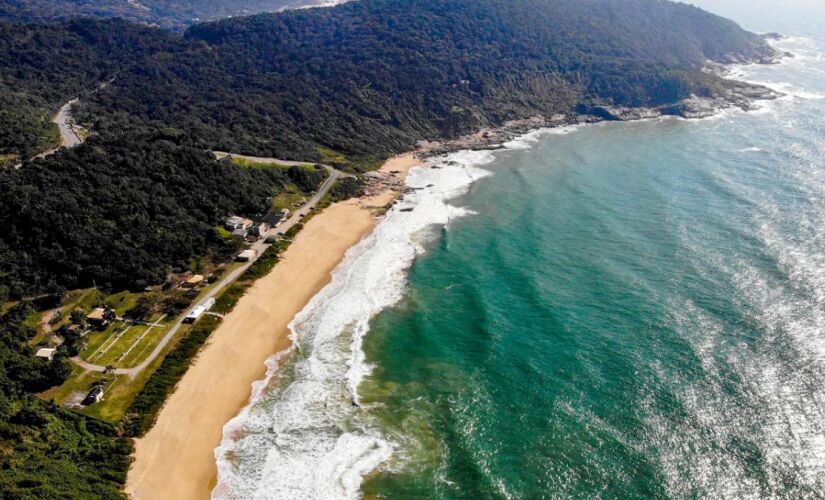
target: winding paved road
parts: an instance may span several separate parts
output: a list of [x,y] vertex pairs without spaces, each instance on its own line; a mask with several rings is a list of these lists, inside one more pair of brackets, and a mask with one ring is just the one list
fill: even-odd
[[71,112],[71,107],[79,103],[79,99],[76,97],[63,105],[55,116],[51,121],[58,125],[61,138],[61,144],[57,147],[42,152],[32,158],[32,160],[44,158],[53,154],[63,147],[70,148],[78,145],[82,143],[83,139],[79,136],[74,127],[74,121]]
[[[133,379],[157,358],[175,335],[183,323],[183,319],[198,305],[209,298],[216,297],[254,263],[269,245],[265,241],[268,235],[287,231],[301,220],[301,218],[311,211],[329,190],[336,180],[342,176],[352,176],[348,174],[344,174],[326,165],[322,165],[330,174],[315,194],[302,207],[298,209],[286,220],[272,228],[249,248],[256,250],[256,256],[247,263],[235,269],[218,282],[207,295],[180,315],[158,344],[146,359],[135,367],[129,368],[115,368],[114,373],[118,375],[127,375]],[[72,357],[72,361],[86,370],[104,372],[107,367],[90,363],[78,357]],[[276,159],[233,155],[251,161],[266,163],[278,162],[283,164],[306,165],[308,162],[290,162]]]

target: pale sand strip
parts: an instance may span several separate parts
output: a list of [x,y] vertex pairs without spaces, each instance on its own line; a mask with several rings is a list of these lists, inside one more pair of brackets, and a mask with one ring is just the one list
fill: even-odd
[[[213,334],[162,409],[155,425],[136,445],[135,459],[128,476],[126,490],[133,498],[144,500],[167,499],[179,500],[208,498],[216,480],[215,448],[220,444],[223,426],[248,403],[252,382],[262,379],[266,373],[265,360],[271,355],[289,347],[288,324],[313,296],[329,282],[330,274],[342,259],[346,251],[371,231],[375,224],[374,210],[390,203],[398,193],[388,189],[374,196],[334,204],[309,221],[286,252],[283,259],[272,272],[255,283]],[[395,182],[402,181],[410,168],[420,163],[411,153],[390,159],[380,170],[384,172],[396,171]]]

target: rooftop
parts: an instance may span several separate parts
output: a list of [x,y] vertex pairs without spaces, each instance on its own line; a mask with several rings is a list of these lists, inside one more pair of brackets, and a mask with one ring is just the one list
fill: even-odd
[[92,320],[96,320],[100,321],[104,320],[105,310],[104,308],[96,308],[91,312],[87,315],[87,319]]
[[191,277],[184,282],[191,285],[195,285],[200,283],[204,280],[204,276],[199,274],[196,274]]
[[35,356],[38,357],[45,358],[49,360],[52,360],[57,349],[53,348],[41,348],[36,352]]

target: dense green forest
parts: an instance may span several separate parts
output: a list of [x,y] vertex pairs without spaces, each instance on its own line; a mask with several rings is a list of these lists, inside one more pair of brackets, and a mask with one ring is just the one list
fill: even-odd
[[93,137],[81,146],[58,153],[20,168],[0,170],[0,228],[0,299],[95,284],[109,288],[141,288],[164,281],[167,271],[186,269],[193,258],[209,254],[219,261],[228,258],[237,248],[234,239],[225,239],[214,229],[229,213],[260,214],[269,210],[269,198],[289,184],[295,184],[305,192],[313,191],[326,177],[322,170],[310,176],[301,168],[242,168],[228,161],[218,162],[207,152],[187,146],[187,135],[173,129],[162,129],[152,132],[109,133]]
[[601,103],[634,106],[671,103],[694,93],[708,96],[718,89],[718,80],[699,71],[706,59],[759,58],[772,52],[763,41],[733,23],[690,6],[654,0],[520,0],[364,0],[324,9],[312,9],[225,20],[193,26],[185,33],[186,50],[149,57],[134,66],[86,106],[83,117],[104,126],[109,115],[186,127],[206,147],[300,159],[315,159],[318,145],[358,157],[380,156],[409,148],[418,139],[451,136],[511,119],[572,112],[579,103]]
[[86,498],[123,498],[121,491],[130,462],[132,447],[130,441],[118,437],[113,426],[54,406],[35,397],[32,393],[63,382],[69,373],[65,352],[60,351],[52,362],[33,357],[33,351],[25,344],[35,333],[32,328],[25,326],[24,321],[32,311],[32,304],[22,303],[0,315],[0,498],[17,499]]
[[[129,126],[175,126],[190,133],[198,147],[305,160],[320,160],[319,146],[359,158],[381,157],[410,147],[416,140],[453,136],[481,127],[539,114],[572,113],[579,104],[656,105],[675,102],[691,94],[712,95],[722,86],[717,78],[700,72],[704,60],[759,59],[772,54],[765,42],[731,22],[690,6],[655,0],[485,0],[362,0],[331,8],[299,10],[205,23],[191,27],[182,38],[167,32],[134,26],[122,21],[81,20],[49,26],[0,23],[0,102],[7,104],[0,114],[0,155],[14,153],[25,156],[55,137],[43,120],[59,103],[77,95],[84,96],[78,117],[97,131]],[[112,78],[113,82],[97,92],[97,85]]]
[[143,0],[130,2],[125,0],[0,0],[0,18],[14,21],[31,23],[48,22],[80,17],[103,18],[119,18],[133,22],[154,25],[173,30],[180,30],[196,22],[217,19],[232,16],[246,15],[277,10],[288,6],[294,7],[314,4],[311,0],[190,0],[186,1],[174,0]]
[[107,21],[81,20],[56,25],[26,26],[0,21],[0,156],[13,154],[28,158],[59,141],[57,127],[48,121],[64,102],[95,90],[102,83],[109,80],[134,61],[157,52],[174,50],[176,38],[170,34],[120,21]]

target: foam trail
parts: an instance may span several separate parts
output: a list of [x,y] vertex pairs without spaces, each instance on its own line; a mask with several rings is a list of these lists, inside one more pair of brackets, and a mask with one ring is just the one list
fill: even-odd
[[466,209],[450,205],[447,201],[464,193],[474,181],[490,173],[478,167],[493,160],[491,152],[463,151],[432,161],[429,168],[413,168],[407,180],[408,186],[415,189],[390,210],[372,234],[350,250],[329,283],[290,324],[296,347],[287,363],[278,369],[279,357],[272,357],[267,378],[254,386],[252,403],[225,426],[222,444],[215,452],[220,476],[212,498],[356,498],[364,476],[389,459],[397,445],[383,435],[366,410],[358,405],[358,385],[371,369],[360,346],[374,314],[402,299],[406,282],[406,272],[417,255],[424,251],[422,240],[428,227],[448,224],[452,219],[471,213]]

